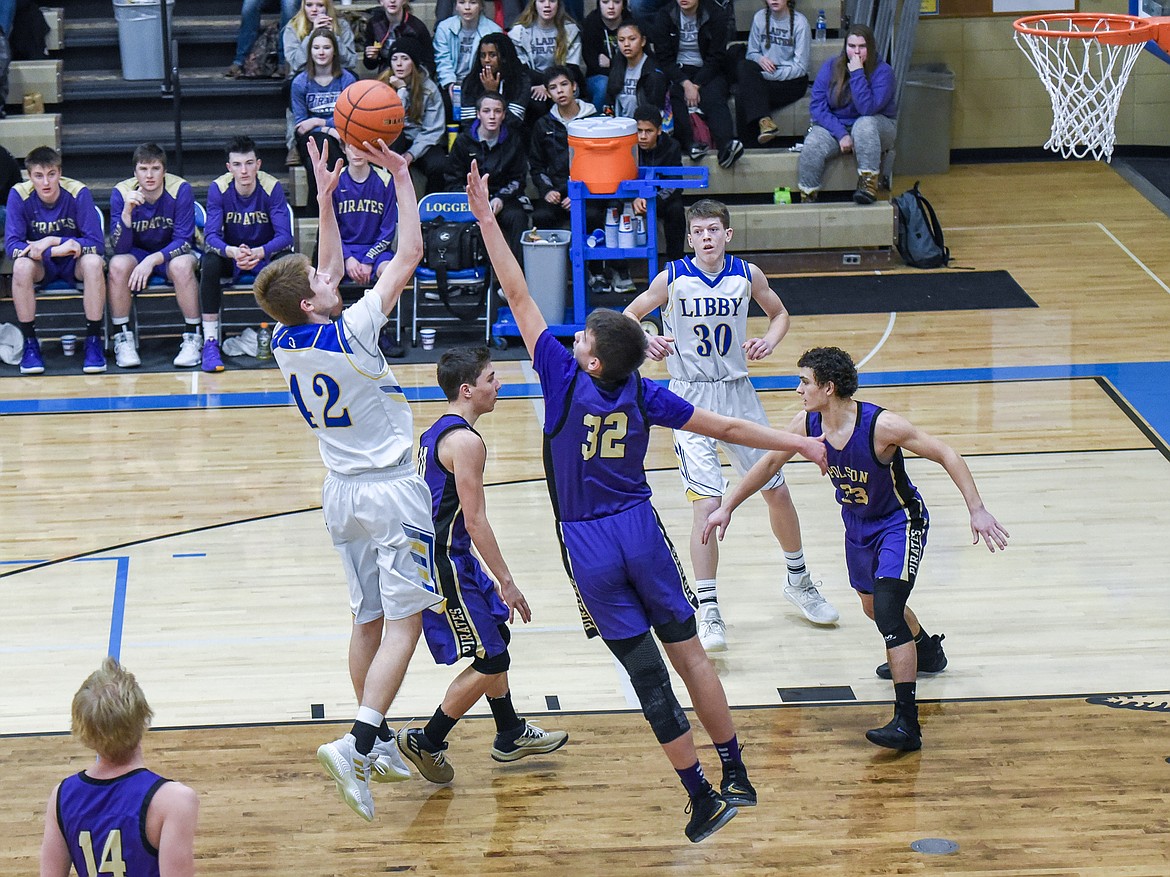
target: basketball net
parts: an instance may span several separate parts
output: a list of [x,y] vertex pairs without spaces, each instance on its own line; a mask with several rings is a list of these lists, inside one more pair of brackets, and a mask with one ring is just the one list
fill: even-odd
[[1014,38],[1037,72],[1049,96],[1053,113],[1052,132],[1044,147],[1068,158],[1092,158],[1108,161],[1111,157],[1116,139],[1115,124],[1121,97],[1135,62],[1151,29],[1143,20],[1129,17],[1082,14],[1054,15],[1024,18],[1016,22]]

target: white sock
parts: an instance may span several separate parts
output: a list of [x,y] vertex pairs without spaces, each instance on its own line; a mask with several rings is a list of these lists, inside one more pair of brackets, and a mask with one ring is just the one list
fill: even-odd
[[114,329],[114,333],[117,334],[128,329],[129,317],[123,317],[121,318],[110,318]]
[[384,715],[369,707],[365,706],[359,706],[355,720],[362,723],[371,725],[376,728],[380,727],[384,719]]
[[203,320],[202,323],[204,338],[210,340],[214,339],[218,341],[219,335],[219,320]]
[[802,579],[807,573],[805,562],[803,548],[795,552],[784,552],[788,573],[788,580],[789,584],[795,586],[800,584]]
[[698,597],[701,608],[706,605],[713,605],[717,606],[718,601],[717,592],[717,583],[716,579],[708,579],[696,581],[696,593]]

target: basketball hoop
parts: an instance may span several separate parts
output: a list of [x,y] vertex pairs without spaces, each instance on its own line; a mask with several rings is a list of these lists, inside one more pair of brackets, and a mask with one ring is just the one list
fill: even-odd
[[1035,68],[1050,98],[1053,114],[1051,134],[1044,147],[1065,157],[1111,159],[1116,137],[1115,123],[1121,97],[1137,57],[1148,40],[1170,41],[1170,18],[1146,18],[1118,14],[1058,13],[1025,17],[1014,22],[1015,41]]

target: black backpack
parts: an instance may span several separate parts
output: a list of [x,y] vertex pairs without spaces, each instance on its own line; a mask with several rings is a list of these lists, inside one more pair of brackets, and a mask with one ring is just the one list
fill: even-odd
[[459,313],[449,302],[448,272],[466,270],[486,266],[487,258],[478,224],[451,222],[440,216],[421,222],[424,248],[423,264],[435,272],[438,295],[447,310],[460,319],[477,319],[488,285],[485,279],[478,302],[466,313]]
[[897,217],[897,250],[908,266],[926,269],[946,266],[950,260],[949,250],[944,244],[944,235],[936,214],[931,204],[919,191],[919,183],[915,182],[914,187],[893,199]]
[[280,37],[277,24],[271,23],[261,29],[258,34],[256,39],[241,65],[241,78],[251,79],[262,78],[270,78],[277,72],[279,65],[278,45]]

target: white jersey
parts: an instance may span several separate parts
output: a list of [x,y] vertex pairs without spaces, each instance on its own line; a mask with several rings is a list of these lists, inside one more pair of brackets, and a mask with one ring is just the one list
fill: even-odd
[[664,335],[674,337],[673,352],[665,359],[672,379],[684,381],[724,381],[745,378],[749,374],[743,345],[747,338],[747,320],[752,285],[750,265],[742,259],[726,254],[722,269],[716,276],[707,275],[688,257],[667,263],[668,299],[662,310]]
[[378,346],[379,332],[387,320],[379,294],[369,289],[362,299],[346,308],[336,323],[277,326],[272,341],[273,352],[301,413],[318,438],[321,457],[329,471],[342,475],[356,475],[392,469],[412,460],[413,420],[410,406]]

